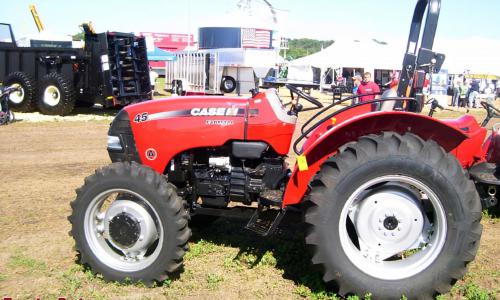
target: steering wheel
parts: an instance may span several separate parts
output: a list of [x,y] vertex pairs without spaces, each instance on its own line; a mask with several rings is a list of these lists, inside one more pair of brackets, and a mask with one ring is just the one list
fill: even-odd
[[481,101],[480,104],[486,109],[488,118],[499,117],[500,117],[500,110],[499,110],[492,105],[484,101]]
[[492,105],[484,101],[480,101],[481,105],[485,108],[487,112],[487,116],[486,117],[481,124],[481,127],[486,127],[486,126],[491,118],[499,118],[500,116],[500,110],[499,110]]
[[324,107],[322,106],[324,105],[315,98],[305,93],[304,91],[300,90],[296,87],[290,84],[285,84],[286,89],[287,88],[293,93],[297,94],[297,103],[300,97],[302,97],[303,98],[314,105],[318,108]]

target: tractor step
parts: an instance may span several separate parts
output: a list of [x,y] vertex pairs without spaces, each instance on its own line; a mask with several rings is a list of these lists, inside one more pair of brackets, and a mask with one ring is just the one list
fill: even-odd
[[245,228],[254,232],[262,236],[268,236],[274,233],[278,227],[286,212],[286,208],[279,210],[259,207],[254,213]]
[[500,167],[495,164],[484,162],[474,166],[469,170],[469,174],[476,180],[482,183],[493,185],[500,185]]
[[282,205],[283,191],[279,190],[265,190],[259,193],[259,204],[263,206],[276,206],[281,208]]

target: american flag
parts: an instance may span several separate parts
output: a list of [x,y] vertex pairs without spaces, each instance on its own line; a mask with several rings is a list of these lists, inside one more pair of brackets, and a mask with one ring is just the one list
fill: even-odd
[[270,30],[266,30],[251,28],[242,28],[241,33],[241,44],[243,48],[270,48],[271,40],[271,34]]

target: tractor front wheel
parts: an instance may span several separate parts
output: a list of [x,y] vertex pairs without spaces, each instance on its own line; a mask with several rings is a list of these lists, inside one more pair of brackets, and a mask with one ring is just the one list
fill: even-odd
[[169,183],[159,174],[147,167],[134,163],[119,162],[97,170],[95,174],[86,178],[84,186],[77,190],[77,199],[71,203],[73,212],[69,219],[72,224],[71,234],[75,240],[77,250],[81,256],[81,262],[90,266],[94,272],[102,274],[104,279],[123,282],[127,280],[138,281],[148,284],[166,279],[168,275],[179,270],[191,232],[188,226],[188,215],[183,205],[183,201],[177,194],[174,186]]
[[399,135],[394,132],[362,137],[357,142],[348,144],[322,165],[320,171],[311,184],[310,202],[304,219],[311,227],[305,240],[314,250],[313,263],[323,266],[325,282],[335,282],[341,295],[353,293],[362,296],[370,292],[375,299],[400,299],[403,295],[410,299],[429,299],[439,293],[446,293],[454,282],[465,274],[467,263],[473,260],[477,251],[482,230],[480,223],[481,215],[481,205],[473,182],[468,179],[455,157],[445,151],[434,141],[425,141],[412,134]]

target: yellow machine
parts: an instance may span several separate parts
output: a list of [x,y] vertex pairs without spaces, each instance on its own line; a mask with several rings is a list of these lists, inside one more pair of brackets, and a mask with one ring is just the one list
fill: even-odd
[[44,27],[42,22],[41,21],[37,11],[35,5],[31,4],[32,5],[29,5],[30,10],[36,25],[39,32],[43,32],[44,31]]

